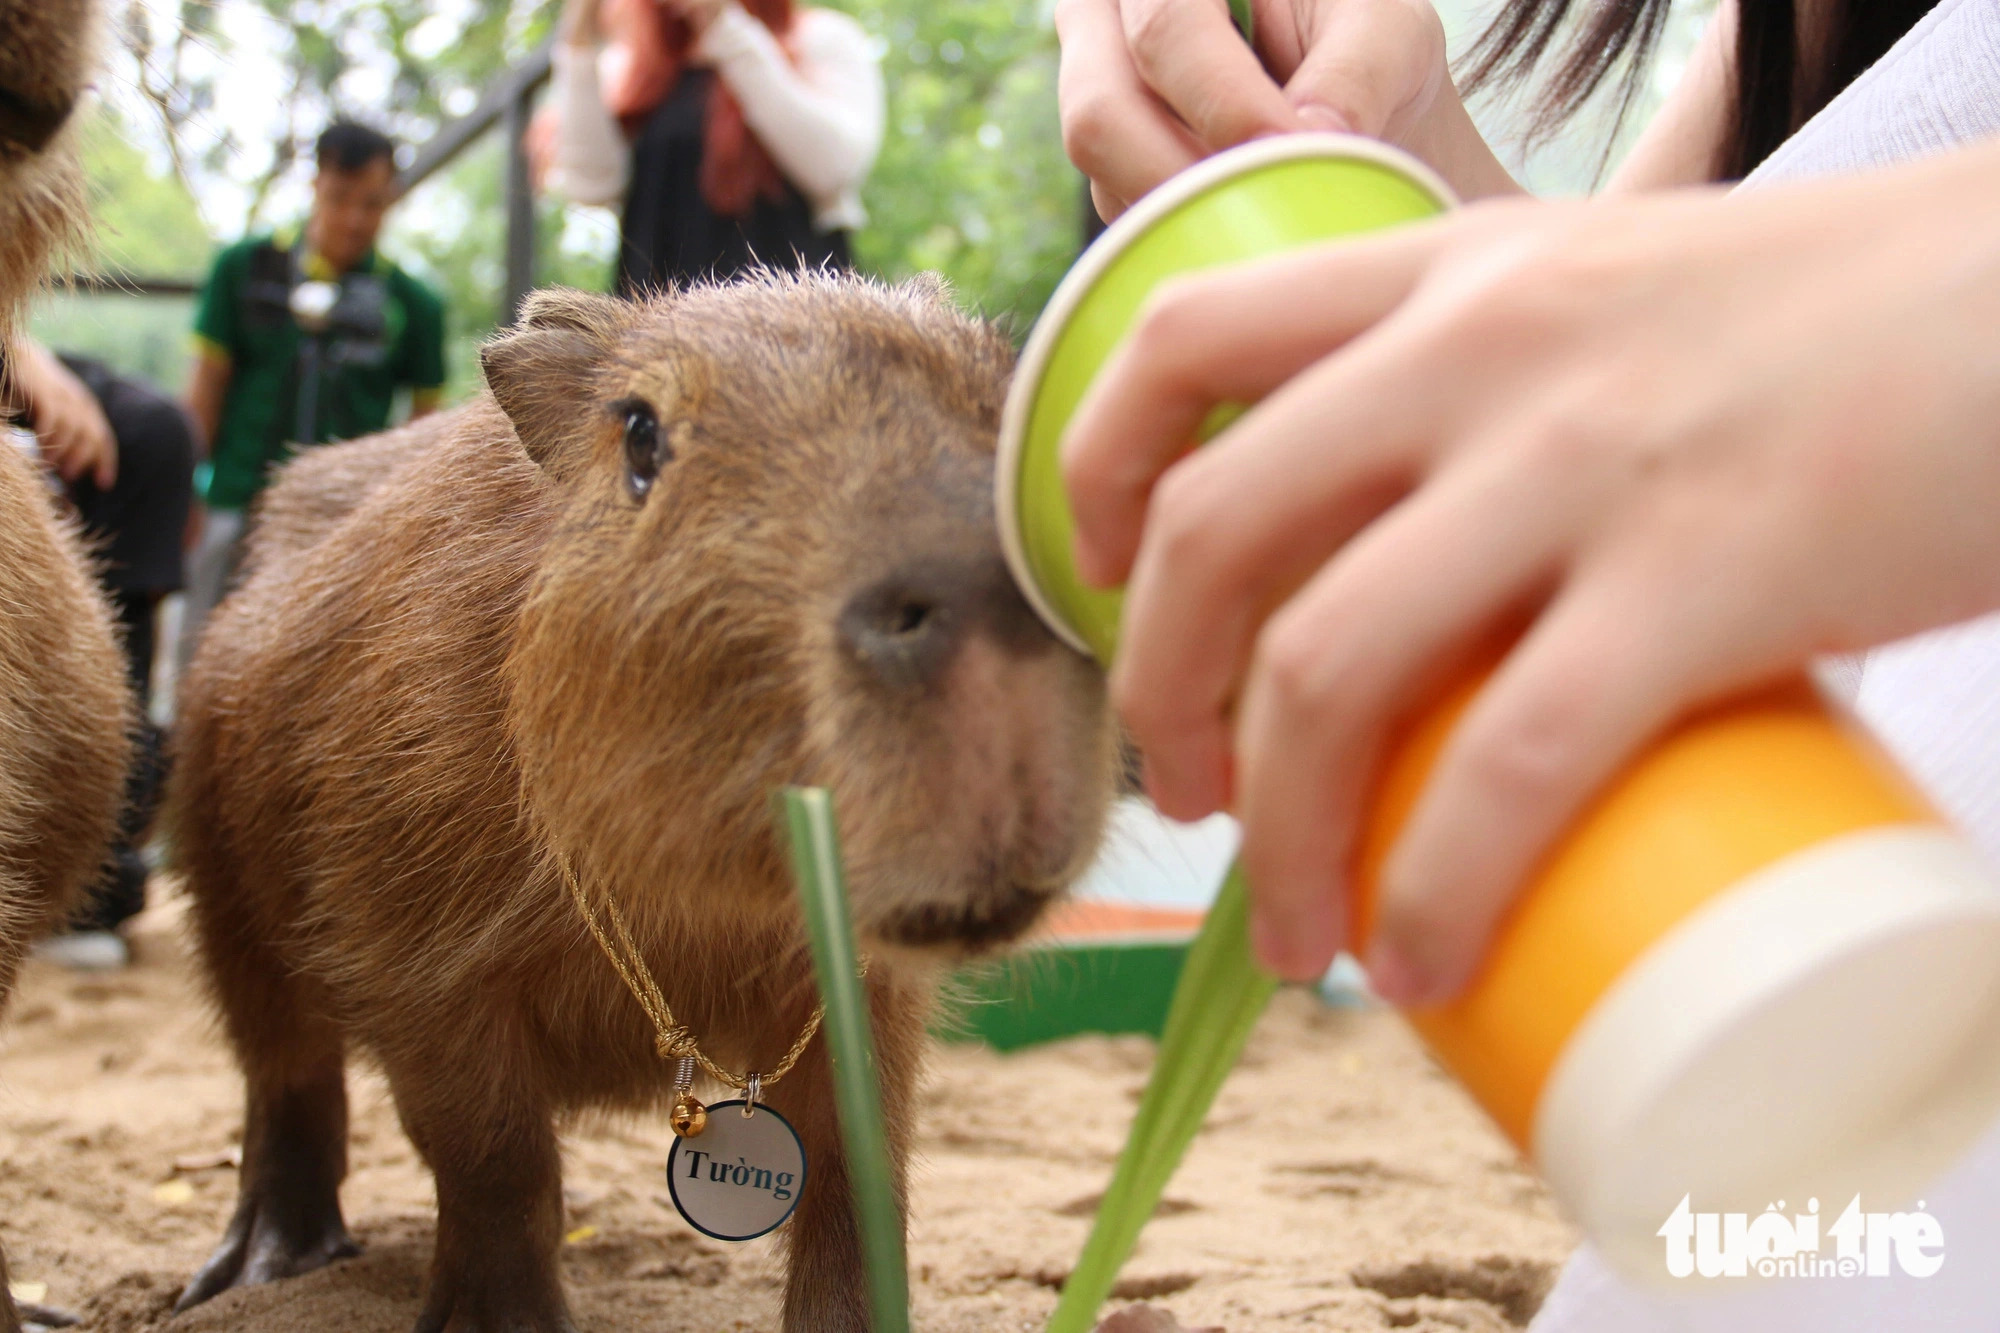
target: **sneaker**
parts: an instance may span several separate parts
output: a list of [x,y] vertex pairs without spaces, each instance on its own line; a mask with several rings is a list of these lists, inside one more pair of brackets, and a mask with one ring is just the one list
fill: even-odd
[[72,971],[103,972],[120,970],[130,963],[130,947],[122,936],[112,931],[76,931],[52,935],[39,942],[34,949],[37,955]]

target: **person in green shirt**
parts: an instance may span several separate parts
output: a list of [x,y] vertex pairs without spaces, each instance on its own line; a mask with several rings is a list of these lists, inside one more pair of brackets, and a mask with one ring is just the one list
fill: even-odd
[[179,658],[186,663],[205,617],[227,587],[249,507],[276,466],[302,446],[365,435],[388,427],[397,390],[410,389],[412,417],[434,410],[444,381],[444,306],[437,294],[376,251],[375,242],[395,194],[394,143],[381,133],[350,121],[336,121],[317,140],[312,210],[301,232],[252,236],[220,251],[200,295],[193,329],[197,348],[186,404],[208,446],[197,484],[207,515],[190,563]]

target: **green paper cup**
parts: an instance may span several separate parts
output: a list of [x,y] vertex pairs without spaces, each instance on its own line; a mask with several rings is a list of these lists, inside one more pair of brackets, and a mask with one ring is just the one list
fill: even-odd
[[[1058,452],[1062,433],[1091,381],[1130,328],[1149,294],[1165,279],[1213,266],[1248,260],[1435,216],[1456,203],[1448,186],[1429,169],[1404,153],[1372,140],[1335,134],[1299,134],[1255,141],[1206,160],[1159,187],[1110,227],[1064,278],[1026,344],[1003,411],[996,479],[1002,545],[1016,581],[1043,620],[1066,642],[1108,664],[1117,635],[1121,596],[1082,584],[1072,562],[1072,522],[1060,479]],[[1213,417],[1204,439],[1234,414],[1226,410]]]

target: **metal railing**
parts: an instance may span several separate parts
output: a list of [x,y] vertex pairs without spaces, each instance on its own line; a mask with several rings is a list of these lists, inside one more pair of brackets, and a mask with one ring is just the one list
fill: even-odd
[[511,323],[534,283],[534,219],[532,189],[525,140],[535,92],[550,78],[554,40],[553,35],[493,84],[471,112],[445,125],[417,151],[410,164],[396,179],[398,199],[450,162],[499,122],[508,145],[503,191],[506,213],[505,262],[501,310],[504,323]]

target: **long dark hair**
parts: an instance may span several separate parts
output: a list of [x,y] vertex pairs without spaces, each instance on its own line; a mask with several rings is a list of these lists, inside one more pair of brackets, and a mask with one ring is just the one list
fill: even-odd
[[[1937,0],[1836,0],[1809,63],[1801,62],[1795,0],[1738,0],[1734,126],[1719,167],[1722,179],[1740,179],[1909,31]],[[1545,132],[1571,116],[1621,65],[1615,111],[1621,120],[1641,88],[1672,0],[1586,0],[1592,7],[1551,75],[1532,129]],[[1510,0],[1469,52],[1464,86],[1468,94],[1495,83],[1516,83],[1527,77],[1553,44],[1571,11],[1574,0]]]

